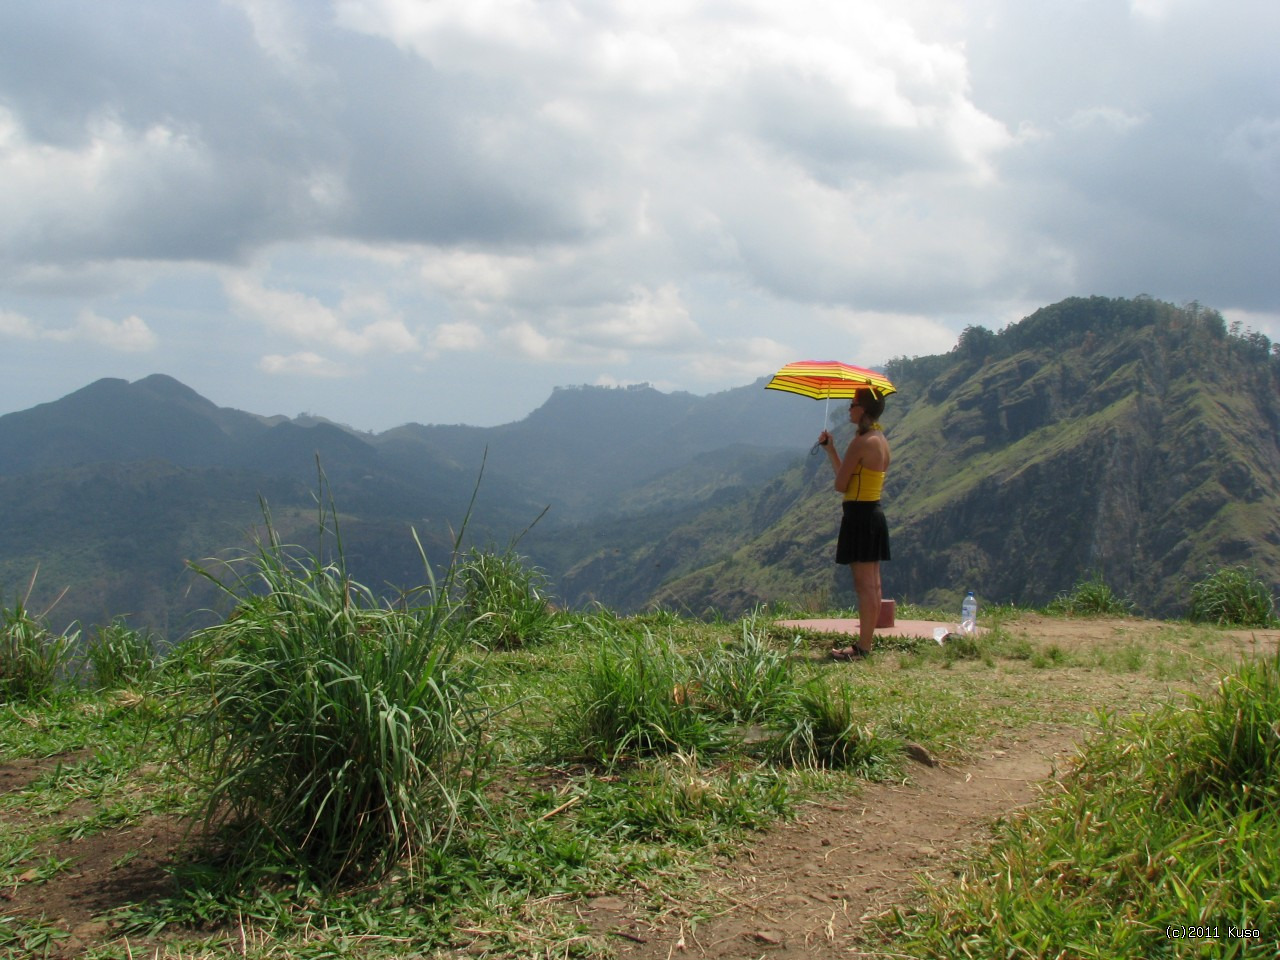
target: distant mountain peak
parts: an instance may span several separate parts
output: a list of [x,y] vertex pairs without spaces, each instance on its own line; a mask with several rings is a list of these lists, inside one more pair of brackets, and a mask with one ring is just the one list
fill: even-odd
[[180,401],[212,407],[217,406],[192,389],[171,376],[157,373],[134,382],[130,386],[136,389],[143,390],[167,400],[174,401]]
[[129,398],[140,399],[144,397],[161,400],[167,403],[181,403],[188,406],[194,405],[205,409],[217,407],[213,403],[171,376],[163,374],[153,374],[132,383],[122,378],[110,377],[101,378],[68,395],[64,400],[97,400],[103,398]]
[[[83,399],[106,395],[118,395],[129,388],[129,382],[123,378],[105,377],[94,381],[64,397],[63,400]],[[63,401],[52,401],[58,403]]]

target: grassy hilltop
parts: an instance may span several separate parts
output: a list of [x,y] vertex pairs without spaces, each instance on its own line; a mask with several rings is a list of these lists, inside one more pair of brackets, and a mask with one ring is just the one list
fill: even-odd
[[[469,552],[446,577],[388,606],[343,572],[268,537],[243,565],[215,573],[237,610],[157,661],[147,637],[116,624],[83,638],[52,634],[21,605],[5,611],[0,645],[0,867],[0,950],[13,957],[172,958],[612,957],[643,949],[667,919],[692,932],[735,909],[733,896],[709,881],[769,827],[842,805],[885,782],[912,783],[938,762],[962,779],[978,758],[1064,737],[1083,742],[1041,802],[1013,812],[994,803],[981,819],[1005,818],[992,837],[949,852],[952,881],[936,878],[865,919],[851,908],[812,956],[845,955],[853,947],[901,956],[1273,957],[1280,934],[1280,667],[1273,596],[1258,581],[1231,570],[1187,587],[1205,620],[1255,619],[1253,628],[1126,618],[1127,601],[1096,580],[1063,591],[1048,613],[988,607],[979,640],[882,640],[872,662],[845,666],[824,657],[832,639],[784,624],[781,610],[707,623],[660,613],[639,616],[557,611],[546,603],[544,578],[512,556]],[[1214,925],[1218,939],[1168,937],[1179,924]]]

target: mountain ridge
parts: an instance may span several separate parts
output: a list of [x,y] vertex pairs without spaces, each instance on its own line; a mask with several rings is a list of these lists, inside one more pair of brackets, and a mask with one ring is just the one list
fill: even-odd
[[[549,573],[554,593],[569,606],[598,602],[625,612],[657,606],[734,615],[764,602],[817,607],[852,603],[847,572],[830,562],[839,509],[825,458],[804,456],[819,425],[823,405],[763,390],[764,380],[704,397],[649,388],[560,387],[528,418],[496,427],[408,424],[374,435],[313,417],[268,417],[217,406],[172,378],[159,373],[133,383],[105,378],[52,403],[0,417],[0,590],[20,597],[37,567],[44,599],[70,587],[61,615],[93,621],[119,612],[180,632],[196,604],[186,563],[244,548],[261,522],[260,497],[286,535],[310,547],[319,540],[317,497],[337,505],[354,577],[378,587],[416,586],[424,577],[411,530],[417,531],[434,563],[446,562],[471,503],[467,544],[517,549]],[[884,570],[887,596],[949,607],[969,588],[988,602],[1042,603],[1095,571],[1151,614],[1178,614],[1189,579],[1214,564],[1250,563],[1275,584],[1280,575],[1280,350],[1196,304],[1088,297],[1051,304],[998,332],[970,326],[948,354],[891,360],[884,368],[898,388],[883,419],[895,454],[885,494],[896,558]]]
[[[899,360],[886,367],[900,389],[917,398],[885,417],[896,463],[885,489],[896,559],[883,567],[887,594],[951,606],[970,588],[997,602],[1043,603],[1095,571],[1149,612],[1166,615],[1183,613],[1186,587],[1214,564],[1246,563],[1255,566],[1275,585],[1280,573],[1280,356],[1263,336],[1230,332],[1220,316],[1197,305],[1181,308],[1145,299],[1074,298],[1044,309],[998,335],[975,327],[963,334],[948,362]],[[735,542],[731,557],[664,586],[653,599],[687,609],[734,608],[807,594],[840,594],[846,589],[838,575],[814,573],[835,537],[830,498],[820,470],[780,526]],[[784,577],[768,558],[788,537],[802,545],[810,566]]]
[[[288,534],[313,542],[317,499],[331,498],[340,511],[344,544],[355,572],[375,586],[417,585],[425,579],[412,530],[417,530],[435,563],[446,562],[465,520],[471,544],[504,546],[546,513],[539,526],[565,528],[637,496],[683,509],[781,466],[805,416],[800,406],[777,412],[755,391],[739,387],[724,398],[661,394],[651,388],[583,388],[553,393],[547,410],[496,428],[410,424],[377,435],[314,418],[265,417],[217,406],[167,375],[154,375],[132,382],[104,377],[52,403],[0,416],[0,587],[8,597],[22,596],[34,570],[39,569],[37,606],[71,587],[58,609],[68,619],[102,618],[109,601],[152,624],[172,624],[192,612],[183,591],[186,565],[247,544],[262,520],[259,495]],[[755,407],[767,429],[722,441],[737,452],[723,465],[693,462],[703,451],[695,441],[670,442],[670,426],[702,403]],[[137,530],[124,531],[114,520],[133,517]],[[159,599],[156,583],[170,584]],[[774,451],[762,460],[751,452]]]

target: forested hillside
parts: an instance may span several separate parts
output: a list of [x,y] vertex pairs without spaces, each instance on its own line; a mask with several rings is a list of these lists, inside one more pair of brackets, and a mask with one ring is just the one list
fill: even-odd
[[[970,327],[948,355],[895,360],[886,368],[898,387],[883,418],[895,457],[885,496],[895,558],[883,568],[887,595],[952,606],[968,588],[990,601],[1041,604],[1081,579],[1097,575],[1152,614],[1179,614],[1185,607],[1185,589],[1210,567],[1241,562],[1256,567],[1271,584],[1280,581],[1280,360],[1266,336],[1228,327],[1218,313],[1193,305],[1181,308],[1149,299],[1076,298],[1047,307],[999,333]],[[759,602],[852,599],[847,572],[831,564],[839,507],[825,459],[800,462],[749,497],[707,513],[622,557],[599,554],[566,575],[565,591],[617,597],[627,576],[638,577],[647,599],[697,612],[710,608],[734,613]],[[655,576],[664,567],[676,576]]]

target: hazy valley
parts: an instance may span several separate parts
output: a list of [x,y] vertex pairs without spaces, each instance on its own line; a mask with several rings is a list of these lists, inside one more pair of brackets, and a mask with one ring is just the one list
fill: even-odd
[[[704,397],[639,388],[561,388],[526,419],[496,427],[410,424],[376,435],[308,417],[264,416],[216,406],[173,379],[157,375],[135,382],[101,380],[55,402],[0,417],[0,583],[7,602],[24,595],[38,568],[30,606],[38,611],[61,595],[52,619],[99,623],[121,615],[176,636],[219,603],[215,589],[185,565],[245,549],[266,505],[283,537],[317,549],[317,495],[331,498],[340,511],[342,548],[355,579],[392,590],[424,581],[414,530],[433,565],[447,563],[456,532],[467,522],[464,545],[516,550],[546,571],[559,602],[573,607],[596,601],[626,612],[658,603],[687,612],[735,614],[763,602],[801,606],[852,603],[846,574],[830,562],[838,510],[826,461],[806,454],[823,421],[823,404],[763,390],[763,381]],[[1155,616],[1180,614],[1185,584],[1213,565],[1248,563],[1273,584],[1280,580],[1280,359],[1265,336],[1229,329],[1215,311],[1140,299],[1079,298],[1047,307],[999,333],[970,327],[947,355],[893,359],[885,369],[899,387],[883,418],[896,458],[885,492],[896,558],[884,568],[887,595],[949,606],[967,588],[990,602],[1042,603],[1086,576],[1097,575]]]

